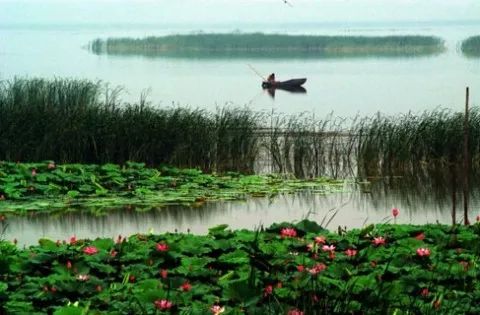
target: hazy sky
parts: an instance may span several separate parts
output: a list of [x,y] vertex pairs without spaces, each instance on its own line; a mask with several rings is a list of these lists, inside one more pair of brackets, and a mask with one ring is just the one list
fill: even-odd
[[336,22],[383,21],[480,20],[480,0],[290,0],[291,6],[286,5],[280,0],[141,0],[134,1],[130,0],[0,0],[0,24],[18,24],[97,23],[171,23],[186,24],[229,23],[236,24],[240,22],[249,23]]
[[392,21],[480,20],[480,0],[289,0],[292,6],[286,5],[280,0],[136,0],[0,0],[0,24],[16,24],[103,23],[107,24],[118,23],[141,23],[150,24],[175,23],[192,25],[210,23],[227,23],[238,24],[239,22],[252,23],[264,22],[270,23],[315,22]]

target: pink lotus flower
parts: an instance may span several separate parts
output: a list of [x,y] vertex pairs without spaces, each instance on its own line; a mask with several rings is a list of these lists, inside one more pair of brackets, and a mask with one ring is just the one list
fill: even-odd
[[70,260],[67,260],[66,265],[67,269],[71,269],[72,268],[72,264]]
[[76,236],[74,234],[70,239],[70,245],[75,245],[77,242]]
[[429,292],[428,288],[423,288],[420,293],[421,295],[425,297],[429,295]]
[[273,290],[273,286],[271,285],[267,285],[264,289],[264,297],[265,297],[272,294]]
[[76,279],[80,281],[88,281],[89,279],[89,275],[84,274],[80,274],[76,276]]
[[88,255],[93,255],[98,253],[98,249],[94,246],[88,246],[83,249],[83,252]]
[[49,164],[48,162],[47,169],[52,170],[50,169],[55,169],[56,166],[54,162],[50,162]]
[[181,290],[185,292],[187,292],[191,290],[192,289],[192,285],[188,282],[184,282],[180,287]]
[[306,244],[308,245],[306,246],[308,251],[314,251],[314,244],[312,243],[308,243],[310,244]]
[[119,253],[113,249],[110,251],[110,255],[113,259],[113,257],[117,257],[115,256]]
[[375,246],[385,245],[386,241],[383,237],[379,236],[381,237],[375,237],[372,242]]
[[289,311],[287,315],[304,315],[304,312],[301,311],[297,309],[293,309]]
[[325,244],[326,240],[327,239],[323,236],[316,236],[315,238],[315,242],[318,244]]
[[173,305],[173,303],[171,301],[164,299],[160,300],[156,300],[154,303],[155,307],[160,310],[169,310]]
[[476,217],[476,221],[479,222],[480,222],[480,215],[477,215]]
[[303,265],[298,265],[297,267],[297,271],[302,272],[306,269],[305,268]]
[[225,310],[225,308],[218,305],[213,305],[210,309],[210,310],[214,315],[218,315],[224,312]]
[[357,255],[357,250],[353,249],[347,249],[345,252],[345,254],[349,257],[353,257]]
[[161,269],[160,272],[161,277],[164,279],[166,279],[168,275],[168,270],[166,269]]
[[326,265],[322,263],[317,263],[315,266],[308,270],[310,274],[315,275],[326,269]]
[[470,263],[469,265],[469,262],[465,261],[460,261],[459,264],[463,267],[464,271],[468,271],[469,267]]
[[169,246],[165,243],[157,243],[156,246],[156,250],[161,252],[165,252],[169,250]]
[[425,234],[422,232],[420,233],[416,236],[415,235],[415,239],[422,241],[425,239]]
[[323,251],[327,252],[331,252],[335,251],[335,248],[337,248],[333,245],[323,245],[322,248]]
[[430,256],[430,250],[427,248],[418,248],[416,251],[417,255],[421,257],[426,257]]
[[392,210],[392,214],[395,219],[399,214],[399,210],[397,208],[393,208]]
[[31,174],[32,176],[36,176],[37,174],[37,173],[36,169],[32,169]]
[[283,238],[288,237],[296,237],[297,235],[297,233],[295,229],[293,228],[283,228],[281,231],[281,235]]

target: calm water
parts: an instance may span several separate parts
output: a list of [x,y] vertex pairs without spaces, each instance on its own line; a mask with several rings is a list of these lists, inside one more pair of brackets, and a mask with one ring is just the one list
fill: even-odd
[[[113,210],[106,216],[98,217],[85,213],[69,214],[60,216],[42,215],[30,217],[11,217],[7,218],[8,226],[4,238],[12,241],[15,237],[21,245],[36,244],[39,238],[45,237],[55,240],[64,240],[75,234],[78,238],[114,237],[139,233],[148,233],[151,228],[154,233],[173,232],[190,232],[198,234],[208,233],[208,228],[221,224],[227,224],[232,228],[242,228],[253,229],[261,225],[268,226],[276,222],[297,221],[306,217],[319,223],[326,222],[333,216],[331,222],[326,227],[333,230],[340,225],[351,229],[372,223],[391,222],[391,208],[398,207],[401,211],[396,223],[422,224],[439,222],[447,224],[451,223],[450,211],[452,206],[450,196],[441,192],[437,195],[425,190],[416,193],[410,190],[398,189],[388,189],[382,184],[374,184],[370,193],[366,193],[353,187],[347,187],[345,192],[328,195],[305,193],[278,196],[274,198],[253,198],[246,201],[224,202],[213,202],[199,208],[179,207],[167,207],[148,212],[128,211],[124,209]],[[471,209],[478,209],[480,204],[477,197],[471,199]],[[457,219],[461,219],[461,196],[458,196]],[[478,211],[472,210],[470,217],[474,219]],[[337,209],[337,214],[332,216]]]
[[[214,110],[218,106],[248,106],[255,110],[291,113],[310,111],[321,117],[331,112],[341,116],[365,115],[377,112],[394,113],[432,109],[441,106],[462,110],[465,86],[471,86],[472,104],[480,104],[480,60],[463,57],[459,51],[459,43],[468,36],[480,34],[480,23],[451,23],[394,24],[374,23],[352,24],[348,23],[289,25],[283,27],[264,25],[244,25],[237,28],[244,32],[260,31],[272,33],[345,35],[434,35],[444,39],[448,48],[447,52],[437,56],[414,58],[382,58],[294,59],[271,60],[265,59],[207,59],[153,58],[137,56],[96,56],[83,47],[94,38],[119,37],[138,37],[203,31],[208,32],[229,32],[234,30],[227,26],[209,26],[192,28],[188,26],[142,25],[54,25],[50,26],[18,25],[0,25],[0,79],[8,79],[17,76],[42,77],[70,77],[100,80],[124,87],[123,98],[130,101],[138,100],[141,92],[150,88],[150,101],[159,106],[175,105],[198,107]],[[249,64],[264,74],[275,72],[280,80],[296,77],[307,77],[306,94],[293,94],[278,90],[274,100],[260,88],[260,80],[247,65]]]

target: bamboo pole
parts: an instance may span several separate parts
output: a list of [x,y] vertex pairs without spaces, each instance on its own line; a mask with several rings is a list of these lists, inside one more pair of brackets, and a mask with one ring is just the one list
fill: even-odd
[[465,109],[464,132],[464,150],[463,181],[463,190],[464,212],[464,224],[469,225],[470,223],[468,217],[469,191],[469,150],[468,145],[469,131],[468,127],[469,123],[469,87],[466,87]]

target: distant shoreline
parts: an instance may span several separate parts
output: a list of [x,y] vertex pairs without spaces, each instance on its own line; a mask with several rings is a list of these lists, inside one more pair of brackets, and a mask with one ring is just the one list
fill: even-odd
[[251,33],[231,33],[227,34],[207,34],[173,35],[157,37],[133,38],[118,38],[96,39],[90,43],[89,47],[95,54],[130,55],[196,57],[208,55],[220,56],[277,57],[315,57],[320,58],[324,57],[373,56],[419,56],[439,54],[446,49],[442,39],[432,36],[417,36],[413,35],[401,36],[330,36],[294,35]]

